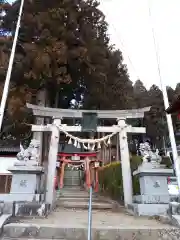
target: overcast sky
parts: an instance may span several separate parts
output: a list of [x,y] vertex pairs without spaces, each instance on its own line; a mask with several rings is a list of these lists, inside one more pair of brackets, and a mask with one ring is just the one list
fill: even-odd
[[[159,85],[159,78],[157,69],[157,65],[152,32],[152,24],[154,28],[159,50],[160,62],[160,66],[162,78],[166,85],[175,86],[177,82],[180,82],[180,0],[101,0],[101,10],[105,13],[107,22],[109,23],[109,31],[112,43],[114,43],[123,53],[125,63],[127,64],[131,80],[134,81],[139,78],[143,81],[146,87],[150,86],[154,83]],[[149,13],[149,4],[152,14],[152,19],[150,22]]]

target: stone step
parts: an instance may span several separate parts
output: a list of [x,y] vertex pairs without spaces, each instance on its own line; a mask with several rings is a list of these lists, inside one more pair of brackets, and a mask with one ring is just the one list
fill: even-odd
[[77,194],[77,193],[87,195],[88,194],[89,196],[89,192],[84,190],[85,189],[79,188],[80,189],[76,188],[74,190],[74,187],[71,191],[71,189],[62,189],[61,188],[60,193],[65,194],[70,194],[68,193]]
[[[62,198],[81,198],[79,199],[84,198],[88,198],[89,200],[89,195],[87,194],[83,194],[73,193],[69,193],[67,194],[59,194],[58,196]],[[93,195],[94,198],[97,196]]]
[[60,192],[59,197],[61,197],[62,195],[62,197],[77,198],[89,198],[89,193],[87,192],[73,191],[75,192],[71,191],[68,191],[70,192]]
[[[70,240],[76,239],[83,240],[87,239],[87,226],[77,225],[72,226],[68,226],[68,220],[66,225],[62,226],[60,225],[44,224],[16,223],[12,223],[4,226],[3,237],[0,239],[7,240],[13,240],[17,239],[26,240],[30,239],[43,240],[53,239]],[[173,239],[178,240],[180,233],[180,229],[174,228],[168,228],[160,226],[155,227],[147,226],[135,226],[131,224],[126,226],[111,227],[107,228],[107,226],[98,226],[92,228],[92,240],[100,240],[104,239],[109,240],[115,240],[119,239],[124,240],[136,240],[134,239],[143,240],[158,240]]]
[[80,177],[78,176],[64,176],[64,183],[66,179],[67,180],[72,180],[73,181],[75,179],[79,179],[80,181]]
[[[84,201],[85,202],[89,202],[89,197],[84,197],[86,198],[82,197],[81,198],[77,197],[63,197],[65,196],[59,198],[60,203],[61,202],[68,201],[73,202],[71,201],[76,202],[80,202]],[[99,202],[99,199],[97,197],[93,197],[92,200],[96,202]],[[104,201],[102,202],[106,202],[108,201]]]
[[85,191],[84,188],[83,190],[81,186],[66,186],[62,188],[61,191],[75,191],[79,190],[80,191]]
[[[89,197],[89,194],[85,192],[86,193],[82,192],[62,192],[58,195],[60,196],[64,196],[67,197],[71,196],[82,197]],[[93,195],[95,195],[94,193]]]
[[[77,209],[87,209],[89,208],[89,204],[88,201],[83,201],[83,200],[81,201],[59,201],[57,204],[57,206],[64,208]],[[112,210],[113,208],[113,204],[105,202],[92,201],[92,209],[97,210]]]
[[69,185],[68,187],[60,189],[59,191],[62,192],[77,192],[75,191],[82,192],[88,192],[86,191],[83,189],[81,188],[83,187],[77,186],[72,186],[70,187]]
[[[19,238],[22,240],[52,240],[52,238],[31,238],[28,237],[24,238]],[[16,238],[12,238],[2,237],[1,240],[19,240]],[[67,240],[65,239],[53,238],[53,240]]]

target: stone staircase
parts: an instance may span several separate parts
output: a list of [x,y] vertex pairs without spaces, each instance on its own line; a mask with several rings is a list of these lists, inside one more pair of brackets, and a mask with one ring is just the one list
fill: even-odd
[[[59,207],[67,209],[88,209],[89,205],[89,192],[81,189],[80,187],[66,187],[60,191],[57,203],[57,207]],[[116,208],[117,206],[118,205],[111,201],[106,200],[108,199],[103,199],[103,197],[98,196],[98,194],[93,193],[92,204],[92,209],[95,210],[112,210]]]
[[72,188],[74,187],[75,188],[81,185],[81,176],[82,172],[78,170],[74,169],[75,170],[71,170],[65,169],[64,180],[64,186],[67,187],[72,187]]
[[[4,226],[3,233],[0,239],[5,240],[28,240],[32,239],[41,240],[48,240],[52,239],[57,240],[73,240],[77,239],[82,240],[87,240],[88,218],[88,207],[89,195],[88,191],[82,190],[79,186],[67,187],[67,186],[58,192],[57,201],[57,208],[46,218],[42,218],[22,219],[17,222],[8,224]],[[93,194],[92,209],[92,240],[147,240],[180,240],[180,229],[161,223],[155,220],[130,216],[123,207],[119,207],[113,202],[102,197],[97,194]]]
[[[87,240],[88,218],[87,214],[87,210],[80,210],[66,209],[58,208],[47,217],[49,218],[37,219],[39,218],[31,219],[25,219],[20,221],[16,223],[12,223],[5,225],[3,230],[3,234],[0,239],[5,240],[9,239],[10,240],[48,240],[52,239],[57,240],[57,239],[66,240]],[[174,228],[169,225],[163,224],[157,221],[144,218],[135,217],[127,215],[124,211],[120,212],[102,211],[93,210],[92,217],[92,240],[180,240],[180,229]]]

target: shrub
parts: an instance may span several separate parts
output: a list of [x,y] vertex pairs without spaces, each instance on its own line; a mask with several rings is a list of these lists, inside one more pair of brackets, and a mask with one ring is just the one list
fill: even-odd
[[[99,173],[99,177],[100,189],[102,193],[109,196],[114,199],[119,200],[123,200],[123,195],[124,197],[123,191],[122,172],[121,167],[121,163],[119,162],[113,162],[113,163],[106,165],[103,167],[102,167],[100,172]],[[137,169],[139,165],[142,161],[141,157],[137,156],[132,156],[131,161],[130,159],[131,167],[131,171],[133,174],[133,171]],[[139,181],[137,177],[132,177],[133,179],[133,190],[134,194],[139,194],[140,190],[139,189]]]
[[172,164],[171,159],[167,156],[166,156],[162,157],[161,165],[162,164],[163,164],[168,168],[172,168]]

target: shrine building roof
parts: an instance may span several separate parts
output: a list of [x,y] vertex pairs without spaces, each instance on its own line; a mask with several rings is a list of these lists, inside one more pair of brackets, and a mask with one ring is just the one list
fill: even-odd
[[59,144],[58,155],[65,155],[69,156],[72,155],[76,155],[76,154],[80,156],[91,155],[95,155],[99,152],[97,151],[88,152],[90,151],[83,151],[82,149],[76,148],[73,144],[69,144],[65,143],[67,144],[62,145],[64,144]]
[[67,143],[63,144],[59,144],[58,152],[69,153],[77,153],[82,152],[81,149],[79,149],[72,144],[68,144]]
[[18,154],[16,153],[20,152],[20,145],[18,141],[12,140],[0,140],[0,151],[1,155],[3,153],[7,153]]
[[12,153],[16,153],[20,151],[20,147],[1,147],[0,145],[0,152],[7,152]]
[[9,146],[0,146],[0,152],[2,153],[3,152],[14,153],[18,153],[20,151],[20,147],[16,147],[12,146],[13,147]]

